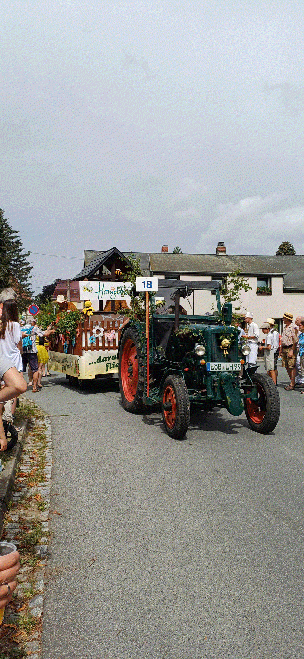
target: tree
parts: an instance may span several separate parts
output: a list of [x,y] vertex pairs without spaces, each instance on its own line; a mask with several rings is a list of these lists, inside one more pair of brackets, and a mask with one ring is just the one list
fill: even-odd
[[295,255],[296,253],[294,246],[289,242],[287,241],[285,241],[281,243],[277,251],[276,250],[276,255]]
[[242,291],[246,292],[252,289],[249,283],[247,278],[241,276],[240,271],[236,270],[223,278],[223,281],[221,291],[221,296],[224,300],[224,302],[240,302],[240,296]]
[[181,254],[183,253],[180,247],[178,246],[174,247],[174,248],[172,253],[175,254]]
[[32,269],[32,265],[27,261],[30,252],[25,252],[18,231],[12,229],[8,221],[4,216],[4,212],[0,208],[0,290],[11,286],[16,292],[20,303],[20,308],[25,308],[31,299],[32,293],[30,285],[30,273]]
[[43,304],[48,302],[52,297],[55,290],[57,284],[60,280],[61,279],[57,279],[51,284],[49,284],[44,286],[43,285],[42,292],[37,295],[36,294],[35,301],[39,307]]

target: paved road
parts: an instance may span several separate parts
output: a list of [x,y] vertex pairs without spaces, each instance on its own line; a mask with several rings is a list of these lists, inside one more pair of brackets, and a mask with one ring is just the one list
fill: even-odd
[[87,391],[72,390],[61,376],[48,379],[41,394],[27,393],[51,415],[54,447],[50,574],[45,603],[43,643],[43,659],[298,659],[304,658],[303,615],[303,473],[304,461],[303,410],[304,398],[297,392],[285,392],[281,386],[282,416],[275,433],[265,437],[249,431],[245,417],[234,418],[222,411],[194,416],[185,442],[172,441],[165,433],[158,412],[143,417],[128,414],[121,408],[116,383],[101,383]]

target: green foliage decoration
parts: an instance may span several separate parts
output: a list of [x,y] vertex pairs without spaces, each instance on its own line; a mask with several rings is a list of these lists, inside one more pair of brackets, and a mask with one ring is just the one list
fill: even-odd
[[36,318],[38,326],[43,330],[46,330],[49,325],[55,323],[56,319],[56,307],[58,313],[58,308],[56,304],[50,300],[47,301],[39,305],[39,313]]
[[62,334],[65,340],[69,342],[76,338],[76,333],[80,322],[83,318],[83,313],[79,310],[73,310],[69,311],[64,311],[60,312],[56,319],[55,324],[55,329],[57,333]]
[[140,260],[133,255],[128,255],[128,259],[131,265],[126,268],[126,273],[122,275],[122,279],[125,281],[131,282],[132,286],[130,293],[131,301],[130,305],[130,309],[121,308],[119,311],[124,315],[130,317],[130,319],[135,320],[137,319],[143,321],[145,318],[145,293],[136,293],[136,277],[143,276],[140,266]]

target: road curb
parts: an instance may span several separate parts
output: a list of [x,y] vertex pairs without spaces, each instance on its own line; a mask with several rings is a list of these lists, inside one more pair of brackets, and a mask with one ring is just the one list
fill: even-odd
[[16,473],[22,453],[29,421],[27,420],[21,424],[21,429],[18,434],[18,440],[16,446],[12,449],[10,458],[0,474],[0,538],[2,534],[4,518],[9,506],[11,499],[14,486]]

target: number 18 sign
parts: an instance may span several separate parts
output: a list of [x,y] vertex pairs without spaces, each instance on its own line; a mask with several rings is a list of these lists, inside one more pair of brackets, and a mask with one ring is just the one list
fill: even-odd
[[139,292],[157,292],[158,290],[158,278],[156,277],[136,277],[136,291]]

